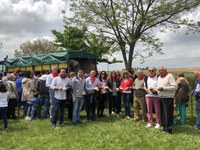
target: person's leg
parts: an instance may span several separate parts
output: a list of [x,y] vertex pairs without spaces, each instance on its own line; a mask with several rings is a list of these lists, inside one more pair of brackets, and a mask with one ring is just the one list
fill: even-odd
[[96,106],[96,102],[95,97],[96,99],[95,94],[93,94],[91,103],[92,113],[92,119],[94,122],[95,118],[95,114]]
[[121,99],[117,96],[114,96],[113,98],[115,102],[115,107],[114,105],[116,112],[116,114],[119,115],[120,109],[120,107],[119,109],[120,105],[119,102],[120,104],[119,99]]
[[42,107],[44,104],[45,99],[45,95],[40,95],[39,99],[40,99],[39,105],[38,109],[39,117],[41,117]]
[[173,98],[164,98],[166,99],[162,99],[163,104],[164,108],[165,120],[165,132],[170,133],[172,133],[173,116],[173,110],[174,106],[173,102]]
[[134,96],[134,120],[138,120],[139,118],[139,113],[140,105],[138,99],[138,97]]
[[44,107],[43,118],[46,119],[49,111],[49,95],[45,95],[44,102]]
[[175,113],[176,113],[173,118],[173,124],[176,124],[177,122],[177,116],[179,112],[179,110],[180,104],[176,103],[175,106],[175,110],[176,108]]
[[10,119],[11,117],[11,100],[9,100],[8,103],[7,114],[7,118]]
[[111,115],[112,111],[113,98],[112,93],[109,95],[109,115]]
[[53,111],[55,111],[53,109],[54,105],[53,100],[54,102],[54,97],[55,93],[54,90],[50,89],[49,88],[49,92],[50,100],[49,102],[50,104],[49,114],[51,119],[53,115]]
[[66,100],[60,100],[60,113],[59,120],[60,118],[59,124],[62,125],[63,125],[64,119],[64,112],[66,104]]
[[18,99],[17,103],[18,109],[17,107],[18,111],[17,109],[17,114],[19,117],[20,113],[20,109],[22,104],[21,100],[22,94],[21,92],[18,92]]
[[102,102],[103,94],[99,94],[99,97],[97,99],[97,116],[99,117],[101,112],[101,108]]
[[32,106],[31,108],[32,103],[31,102],[27,102],[27,107],[28,105],[26,117],[30,117]]
[[184,124],[185,122],[185,111],[186,113],[185,107],[185,103],[181,103],[180,106],[180,124]]
[[8,108],[7,107],[3,107],[2,112],[2,118],[4,122],[4,128],[5,130],[8,126],[7,115]]
[[131,96],[132,94],[131,93],[127,93],[126,100],[126,105],[125,103],[127,110],[127,116],[130,117],[130,106]]
[[102,96],[101,103],[101,111],[100,115],[102,118],[103,114],[105,107],[105,101],[107,101],[107,94],[103,94]]
[[80,123],[81,122],[80,117],[80,112],[82,108],[84,100],[83,97],[79,97],[78,105],[77,114],[77,122]]
[[31,119],[33,119],[36,113],[36,108],[37,110],[36,106],[35,102],[34,104],[33,102],[31,109]]
[[154,97],[153,99],[153,103],[156,115],[156,123],[160,125],[161,123],[161,114],[160,101],[158,97]]
[[147,113],[148,123],[152,125],[153,123],[152,111],[153,107],[153,98],[151,97],[146,97],[147,111]]
[[78,118],[77,117],[77,113],[78,109],[79,97],[78,99],[76,96],[75,101],[73,101],[73,114],[72,121],[73,123],[77,123]]
[[52,120],[52,125],[55,126],[57,122],[59,112],[60,104],[59,100],[55,98],[53,101],[53,107],[54,105],[53,109]]
[[86,97],[86,118],[88,122],[90,119],[90,110],[91,112],[90,104],[90,100],[91,94],[87,94]]
[[138,101],[142,110],[142,118],[144,122],[147,118],[147,112],[146,108],[147,110],[146,105],[145,97],[138,97],[138,100],[140,101]]
[[200,98],[197,98],[196,101],[196,116],[197,114],[196,121],[196,126],[199,130],[200,128]]

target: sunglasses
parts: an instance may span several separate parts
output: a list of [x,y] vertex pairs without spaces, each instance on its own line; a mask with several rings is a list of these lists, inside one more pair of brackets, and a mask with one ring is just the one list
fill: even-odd
[[154,70],[149,70],[149,72],[154,72]]
[[159,70],[159,72],[160,72],[165,70]]

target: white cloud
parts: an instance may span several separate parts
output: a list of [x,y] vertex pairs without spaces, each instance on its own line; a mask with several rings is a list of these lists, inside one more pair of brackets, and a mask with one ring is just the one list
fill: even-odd
[[[68,16],[73,13],[69,12],[69,0],[0,0],[0,42],[3,42],[3,48],[0,48],[0,60],[6,56],[13,57],[14,51],[15,49],[19,49],[19,45],[27,41],[31,41],[35,39],[42,38],[53,40],[54,37],[50,30],[55,29],[59,31],[63,31],[62,10],[65,10]],[[200,48],[199,44],[200,34],[194,34],[185,35],[185,28],[181,28],[180,30],[175,33],[169,31],[166,33],[162,33],[155,31],[156,36],[161,39],[164,44],[163,49],[164,55],[158,55],[156,54],[152,57],[146,60],[145,64],[140,64],[139,60],[134,60],[133,67],[137,67],[156,66],[162,64],[171,67],[197,66],[200,58],[199,59],[196,57],[200,57]],[[108,70],[106,69],[113,70],[120,69],[124,68],[124,64],[112,64],[108,66],[107,64],[99,65],[99,70]],[[189,14],[184,14],[183,17],[193,18],[193,20],[200,20],[200,9],[198,9]],[[116,58],[122,60],[121,51],[112,55]],[[137,50],[143,49],[140,46],[136,46]]]
[[0,40],[3,44],[3,48],[0,49],[1,53],[0,54],[0,59],[2,59],[5,55],[9,55],[9,57],[13,57],[13,52],[15,49],[19,49],[20,44],[24,43],[24,42],[32,40],[38,38],[48,37],[48,39],[52,39],[53,35],[50,30],[55,29],[61,31],[63,30],[62,10],[68,10],[69,6],[67,0],[49,0],[45,1],[43,0],[39,1],[27,0],[18,0],[13,1],[9,0],[0,0],[0,28],[1,26],[0,35]]

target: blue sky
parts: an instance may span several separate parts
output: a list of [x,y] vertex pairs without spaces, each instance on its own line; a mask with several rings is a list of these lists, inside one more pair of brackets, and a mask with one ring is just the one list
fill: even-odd
[[[66,10],[66,14],[70,14],[68,10],[69,10],[69,5],[67,0],[0,0],[0,40],[3,44],[3,46],[0,50],[0,59],[4,58],[7,54],[10,58],[14,56],[14,50],[19,48],[20,44],[29,41],[40,38],[46,38],[52,40],[54,39],[54,37],[50,30],[55,29],[62,32],[63,30],[63,24],[61,10]],[[175,33],[169,31],[165,33],[161,33],[157,31],[155,31],[156,36],[164,43],[163,49],[164,55],[156,55],[146,60],[144,64],[140,64],[140,60],[133,60],[133,67],[139,67],[154,66],[158,67],[161,65],[163,65],[170,68],[175,67],[179,68],[190,67],[200,67],[200,34],[193,34],[185,35],[186,30],[183,28]],[[196,10],[196,11],[186,15],[187,16],[195,20],[200,20],[200,9]],[[125,64],[113,64],[109,66],[109,70],[123,69]],[[98,70],[108,70],[108,65],[103,63],[98,65]],[[121,53],[119,52],[112,55],[118,59],[122,61]],[[140,50],[141,48],[139,45],[135,50]]]

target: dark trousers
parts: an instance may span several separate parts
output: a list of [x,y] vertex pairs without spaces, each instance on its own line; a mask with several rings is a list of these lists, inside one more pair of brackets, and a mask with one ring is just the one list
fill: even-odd
[[117,114],[119,114],[120,110],[120,100],[119,102],[120,98],[117,96],[112,96],[112,92],[109,97],[109,115],[111,115],[112,111],[112,110]]
[[42,106],[44,106],[43,118],[46,119],[49,112],[49,99],[50,101],[49,95],[40,95],[40,101],[39,105],[40,103],[39,108],[39,117],[41,117]]
[[92,119],[90,120],[95,120],[95,110],[96,106],[95,95],[94,93],[90,94],[87,94],[86,97],[86,119],[88,120]]
[[13,119],[17,118],[16,117],[15,113],[15,109],[17,105],[17,99],[9,99],[8,104],[8,119],[12,118]]
[[163,130],[168,133],[172,133],[173,116],[174,103],[174,99],[172,98],[160,98],[161,106],[161,118],[162,122]]
[[28,101],[21,101],[21,106],[23,106],[23,116],[26,116],[27,114],[27,112],[29,105],[27,102]]
[[8,111],[7,107],[0,107],[0,114],[2,119],[3,119],[4,123],[4,127],[6,130],[8,122],[7,121],[7,109]]
[[105,103],[107,100],[107,93],[103,93],[105,94],[100,94],[98,101],[97,115],[101,117],[103,116],[104,109],[105,107]]
[[59,123],[59,124],[63,124],[64,118],[64,111],[66,104],[66,100],[59,100],[55,98],[54,97],[53,104],[54,108],[53,106],[53,111],[52,124],[56,125],[58,118],[58,114],[59,116],[59,120],[60,118]]

